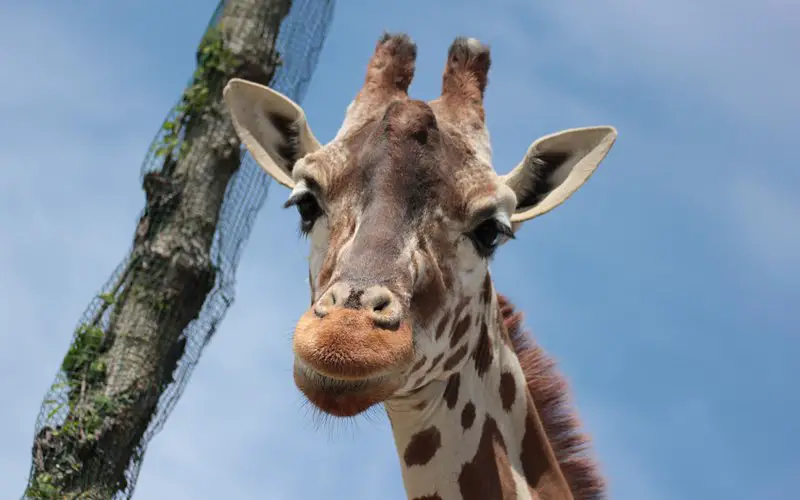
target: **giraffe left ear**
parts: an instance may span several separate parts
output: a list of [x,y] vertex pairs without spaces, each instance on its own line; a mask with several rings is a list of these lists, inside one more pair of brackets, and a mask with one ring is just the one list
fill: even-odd
[[523,222],[548,212],[562,203],[583,185],[603,160],[616,140],[617,130],[609,125],[565,130],[542,137],[531,145],[522,161],[509,173],[501,178],[514,192],[517,199],[517,207],[511,219],[515,226]]
[[278,182],[290,188],[294,187],[292,172],[295,163],[307,154],[322,147],[311,131],[302,108],[286,96],[266,86],[238,78],[231,78],[223,89],[223,98],[230,115],[235,131],[254,159],[268,174]]

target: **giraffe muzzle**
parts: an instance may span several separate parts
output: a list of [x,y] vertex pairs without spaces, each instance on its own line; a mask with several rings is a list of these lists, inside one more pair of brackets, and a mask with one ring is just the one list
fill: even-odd
[[311,402],[324,411],[336,415],[350,415],[358,413],[387,398],[402,385],[403,377],[414,358],[412,327],[402,316],[402,308],[391,292],[378,285],[361,290],[341,283],[331,287],[299,320],[293,336],[293,348],[295,356],[295,383]]
[[320,319],[313,311],[309,311],[302,316],[296,327],[293,338],[294,354],[310,368],[323,375],[340,380],[358,381],[388,375],[405,370],[413,359],[413,348],[412,331],[409,323],[403,322],[389,328],[377,325],[368,313],[341,308],[333,311]]

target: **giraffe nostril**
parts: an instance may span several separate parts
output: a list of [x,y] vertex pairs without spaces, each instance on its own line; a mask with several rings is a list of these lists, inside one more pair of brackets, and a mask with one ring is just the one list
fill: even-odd
[[390,304],[390,300],[387,298],[380,298],[373,306],[373,311],[376,312],[381,312],[388,308]]
[[320,318],[324,318],[326,316],[342,302],[339,298],[347,295],[349,289],[346,284],[337,283],[324,292],[320,298],[316,302],[313,308],[315,315]]
[[375,324],[381,327],[390,329],[398,327],[401,319],[402,308],[401,304],[393,293],[387,288],[383,286],[374,286],[366,290],[361,299],[362,307],[370,313]]
[[385,286],[375,285],[365,289],[341,282],[332,286],[317,300],[312,309],[316,317],[322,319],[340,309],[358,310],[369,315],[375,324],[383,328],[394,328],[398,326],[402,318],[403,307],[396,295]]

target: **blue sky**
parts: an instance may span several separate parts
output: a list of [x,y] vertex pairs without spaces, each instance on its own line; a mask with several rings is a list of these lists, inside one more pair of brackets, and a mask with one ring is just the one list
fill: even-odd
[[[376,2],[341,2],[304,105],[318,139],[330,140],[360,83],[376,38],[384,29],[409,32],[419,44],[417,74],[411,94],[424,99],[436,96],[449,42],[457,35],[475,36],[493,46],[493,65],[486,103],[497,171],[508,172],[536,137],[564,128],[601,124],[615,125],[621,135],[605,162],[579,193],[553,212],[524,226],[518,239],[501,250],[492,268],[498,288],[527,313],[527,323],[570,379],[578,408],[608,475],[614,500],[789,498],[800,475],[800,394],[795,360],[800,356],[800,175],[795,148],[799,114],[800,6],[795,2],[597,0],[593,2],[437,2],[411,0],[378,6]],[[85,306],[127,251],[144,196],[138,183],[140,162],[158,126],[192,72],[195,46],[215,5],[215,0],[28,2],[0,2],[0,45],[5,47],[0,74],[0,223],[5,232],[0,254],[0,400],[0,498],[16,498],[24,489],[35,417]],[[151,442],[134,498],[207,499],[403,498],[399,466],[385,416],[317,427],[291,380],[290,331],[307,304],[305,244],[296,237],[296,214],[279,209],[289,191],[274,186],[253,231],[238,271],[237,298],[163,431]]]

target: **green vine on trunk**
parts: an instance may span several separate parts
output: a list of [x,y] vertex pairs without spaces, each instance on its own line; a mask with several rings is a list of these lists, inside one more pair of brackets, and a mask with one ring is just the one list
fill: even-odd
[[[55,463],[54,467],[47,468],[51,472],[42,472],[35,475],[34,479],[25,492],[26,497],[35,499],[80,498],[79,496],[65,496],[65,487],[74,482],[82,468],[81,451],[91,448],[94,442],[99,438],[107,418],[113,416],[119,407],[119,403],[106,396],[102,390],[102,383],[106,380],[107,364],[101,357],[108,349],[105,331],[94,320],[79,326],[74,339],[60,366],[65,379],[53,385],[50,392],[57,393],[64,389],[68,392],[66,401],[48,400],[48,404],[54,405],[46,417],[49,421],[68,405],[69,411],[64,422],[56,427],[46,427],[41,431],[49,435],[45,442],[53,446],[42,450],[40,468],[45,469],[44,462]],[[105,293],[99,296],[106,308],[116,302],[113,293]],[[56,446],[56,441],[69,444]]]
[[188,150],[188,143],[182,140],[181,134],[185,131],[186,125],[192,120],[213,112],[212,99],[218,92],[216,87],[229,75],[233,74],[239,63],[239,58],[226,47],[222,31],[222,25],[209,28],[201,42],[197,54],[197,67],[193,76],[192,83],[185,89],[180,103],[176,108],[176,113],[173,119],[166,121],[162,126],[164,133],[161,143],[156,145],[155,156],[172,156],[178,147],[178,157],[184,156]]

